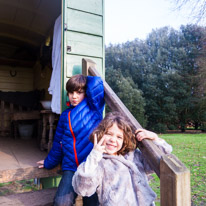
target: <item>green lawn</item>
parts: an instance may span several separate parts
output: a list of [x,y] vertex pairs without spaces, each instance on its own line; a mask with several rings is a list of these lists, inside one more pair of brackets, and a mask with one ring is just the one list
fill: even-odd
[[[173,151],[172,153],[178,157],[185,165],[189,170],[190,168],[191,176],[191,187],[192,205],[195,206],[201,206],[206,205],[206,134],[163,134],[158,136],[164,139],[170,144],[173,146]],[[155,175],[153,175],[154,179],[152,180],[150,184],[158,196],[157,200],[156,205],[161,205],[159,204],[160,192],[160,185],[159,178]]]

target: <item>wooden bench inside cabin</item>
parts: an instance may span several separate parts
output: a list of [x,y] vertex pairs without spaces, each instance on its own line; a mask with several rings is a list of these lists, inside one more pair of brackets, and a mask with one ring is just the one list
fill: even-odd
[[[14,126],[11,128],[12,136],[14,136],[16,139],[18,135],[18,125],[19,121],[34,120],[40,120],[40,111],[36,111],[35,110],[31,111],[27,111],[15,112],[11,115],[11,124]],[[39,126],[38,127],[39,129]],[[39,132],[38,133],[39,135]]]
[[4,92],[0,91],[0,122],[0,128],[1,136],[6,136],[6,134],[10,134],[10,135],[15,137],[15,139],[18,135],[18,123],[21,121],[40,120],[40,104],[39,102],[41,97],[44,96],[44,90],[40,91],[41,90],[34,90],[36,91],[26,92]]

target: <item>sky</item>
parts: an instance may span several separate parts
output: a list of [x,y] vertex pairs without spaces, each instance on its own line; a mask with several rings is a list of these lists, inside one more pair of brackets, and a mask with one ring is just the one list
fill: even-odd
[[185,25],[188,23],[192,23],[192,20],[188,18],[189,14],[185,11],[174,11],[174,4],[172,4],[171,0],[105,0],[105,45],[116,44],[134,40],[136,38],[145,39],[152,29],[160,28],[165,26],[169,26],[175,29],[179,29],[180,25]]

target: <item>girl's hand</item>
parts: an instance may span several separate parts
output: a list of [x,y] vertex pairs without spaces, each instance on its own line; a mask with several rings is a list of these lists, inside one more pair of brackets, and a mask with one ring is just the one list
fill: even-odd
[[41,160],[37,162],[38,166],[38,168],[44,168],[44,160]]
[[105,136],[103,136],[101,140],[97,143],[97,137],[95,133],[94,140],[94,145],[93,149],[94,149],[102,153],[106,153],[105,146],[103,145],[105,138]]
[[140,141],[142,141],[144,139],[157,140],[159,139],[156,133],[143,129],[139,129],[135,131],[135,135],[137,140]]

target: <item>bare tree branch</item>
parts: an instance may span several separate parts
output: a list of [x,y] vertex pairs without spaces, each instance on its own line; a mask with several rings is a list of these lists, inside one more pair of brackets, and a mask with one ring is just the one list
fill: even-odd
[[203,23],[206,19],[206,0],[170,0],[170,1],[174,6],[173,10],[177,10],[179,11],[184,9],[188,9],[189,13],[188,18],[192,18],[192,20],[196,21],[197,25],[199,23]]

